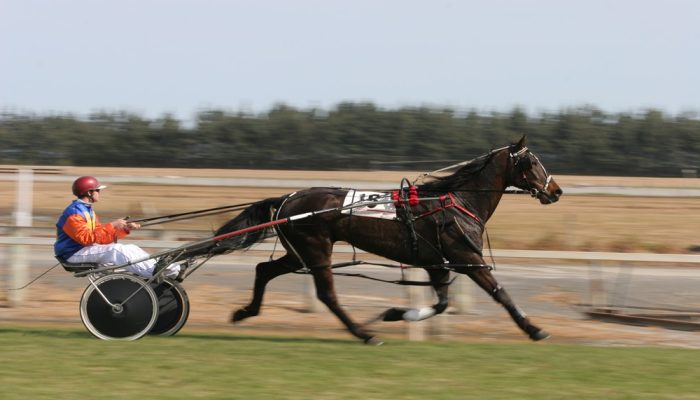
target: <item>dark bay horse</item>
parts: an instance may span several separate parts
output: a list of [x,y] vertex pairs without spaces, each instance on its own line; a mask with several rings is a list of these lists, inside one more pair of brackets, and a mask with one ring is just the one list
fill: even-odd
[[[339,304],[334,285],[331,257],[334,242],[344,241],[358,248],[401,263],[425,268],[439,301],[431,307],[418,309],[391,308],[378,317],[384,321],[419,320],[444,312],[447,307],[450,270],[466,275],[504,307],[518,326],[533,340],[545,339],[549,334],[532,323],[495,279],[482,256],[484,225],[493,214],[506,188],[512,186],[528,191],[543,204],[556,203],[563,191],[547,172],[539,160],[525,145],[525,136],[517,143],[492,151],[465,164],[450,176],[432,178],[427,182],[412,189],[412,203],[396,209],[403,218],[385,219],[364,217],[341,212],[344,200],[350,190],[337,188],[312,188],[255,203],[219,229],[217,235],[265,223],[270,221],[320,210],[337,209],[274,227],[286,252],[285,256],[257,265],[252,301],[232,314],[232,323],[260,314],[266,284],[281,275],[307,268],[313,276],[318,297],[342,322],[352,334],[369,344],[382,343],[363,327],[353,321]],[[266,233],[261,230],[225,240],[206,250],[213,255],[248,247],[264,238]]]

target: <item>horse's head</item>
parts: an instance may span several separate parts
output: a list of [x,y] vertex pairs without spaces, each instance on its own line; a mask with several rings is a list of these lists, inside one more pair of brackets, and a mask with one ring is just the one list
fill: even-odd
[[548,174],[538,157],[533,154],[525,145],[525,136],[523,136],[519,142],[508,147],[509,153],[510,181],[511,185],[527,191],[534,197],[538,199],[543,204],[550,204],[556,202],[563,193],[560,187],[554,180],[552,176]]

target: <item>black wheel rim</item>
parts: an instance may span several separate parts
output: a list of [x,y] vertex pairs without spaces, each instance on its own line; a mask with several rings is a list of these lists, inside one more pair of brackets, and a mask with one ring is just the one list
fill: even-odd
[[174,282],[166,280],[161,283],[151,285],[158,298],[159,311],[158,312],[158,317],[155,324],[149,333],[153,335],[162,335],[166,336],[173,335],[179,331],[185,323],[189,313],[189,301],[183,288]]

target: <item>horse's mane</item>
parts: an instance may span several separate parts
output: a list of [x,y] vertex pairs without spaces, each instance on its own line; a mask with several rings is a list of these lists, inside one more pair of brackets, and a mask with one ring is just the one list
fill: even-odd
[[486,166],[490,163],[497,150],[492,150],[491,152],[471,160],[452,174],[443,177],[429,176],[431,180],[423,184],[417,186],[420,191],[429,192],[436,192],[443,193],[456,190],[463,187],[470,182],[473,182],[474,178],[481,173]]

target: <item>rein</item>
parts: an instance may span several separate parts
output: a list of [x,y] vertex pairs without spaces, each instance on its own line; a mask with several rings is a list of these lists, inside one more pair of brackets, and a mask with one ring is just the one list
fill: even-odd
[[188,212],[174,214],[134,220],[130,220],[130,222],[140,223],[143,226],[148,226],[182,220],[192,219],[212,215],[241,210],[255,203],[253,201],[248,203],[244,203],[199,210]]
[[[242,210],[256,202],[248,202],[218,207],[147,218],[135,219],[130,219],[130,222],[139,223],[142,227],[167,223],[177,221],[192,219],[213,215]],[[470,192],[500,192],[510,194],[529,194],[534,197],[533,192],[519,189],[507,190],[470,189],[472,190],[454,190],[448,194],[452,203],[455,203],[451,193]],[[409,205],[417,205],[419,202],[437,200],[444,201],[445,196],[418,198],[417,193],[412,191],[408,200]],[[423,174],[419,177],[409,186],[409,190],[415,190],[415,182],[435,173],[451,169],[457,166],[463,166],[475,160],[470,160],[438,170]],[[397,203],[401,201],[394,190],[385,190],[382,192],[391,193],[393,197],[393,202]],[[445,206],[445,208],[454,206],[476,219],[470,212],[457,204]],[[360,207],[368,204],[359,204],[348,208]],[[402,186],[407,181],[405,177],[402,181]],[[548,176],[547,185],[552,177]],[[403,187],[399,192],[403,191]]]
[[[410,268],[420,268],[425,270],[430,269],[436,269],[453,271],[457,268],[486,268],[493,271],[493,266],[486,264],[438,264],[427,266],[408,266],[383,263],[359,261],[359,260],[347,262],[332,264],[330,268],[334,269],[358,265],[371,265],[392,268],[399,268],[403,271]],[[428,281],[418,281],[401,279],[399,280],[388,280],[374,277],[359,273],[347,273],[333,272],[334,276],[356,277],[386,283],[409,286],[448,286],[452,284],[459,275],[456,275],[446,283],[435,283]],[[302,271],[291,271],[297,274],[310,274],[310,270],[308,267]]]

